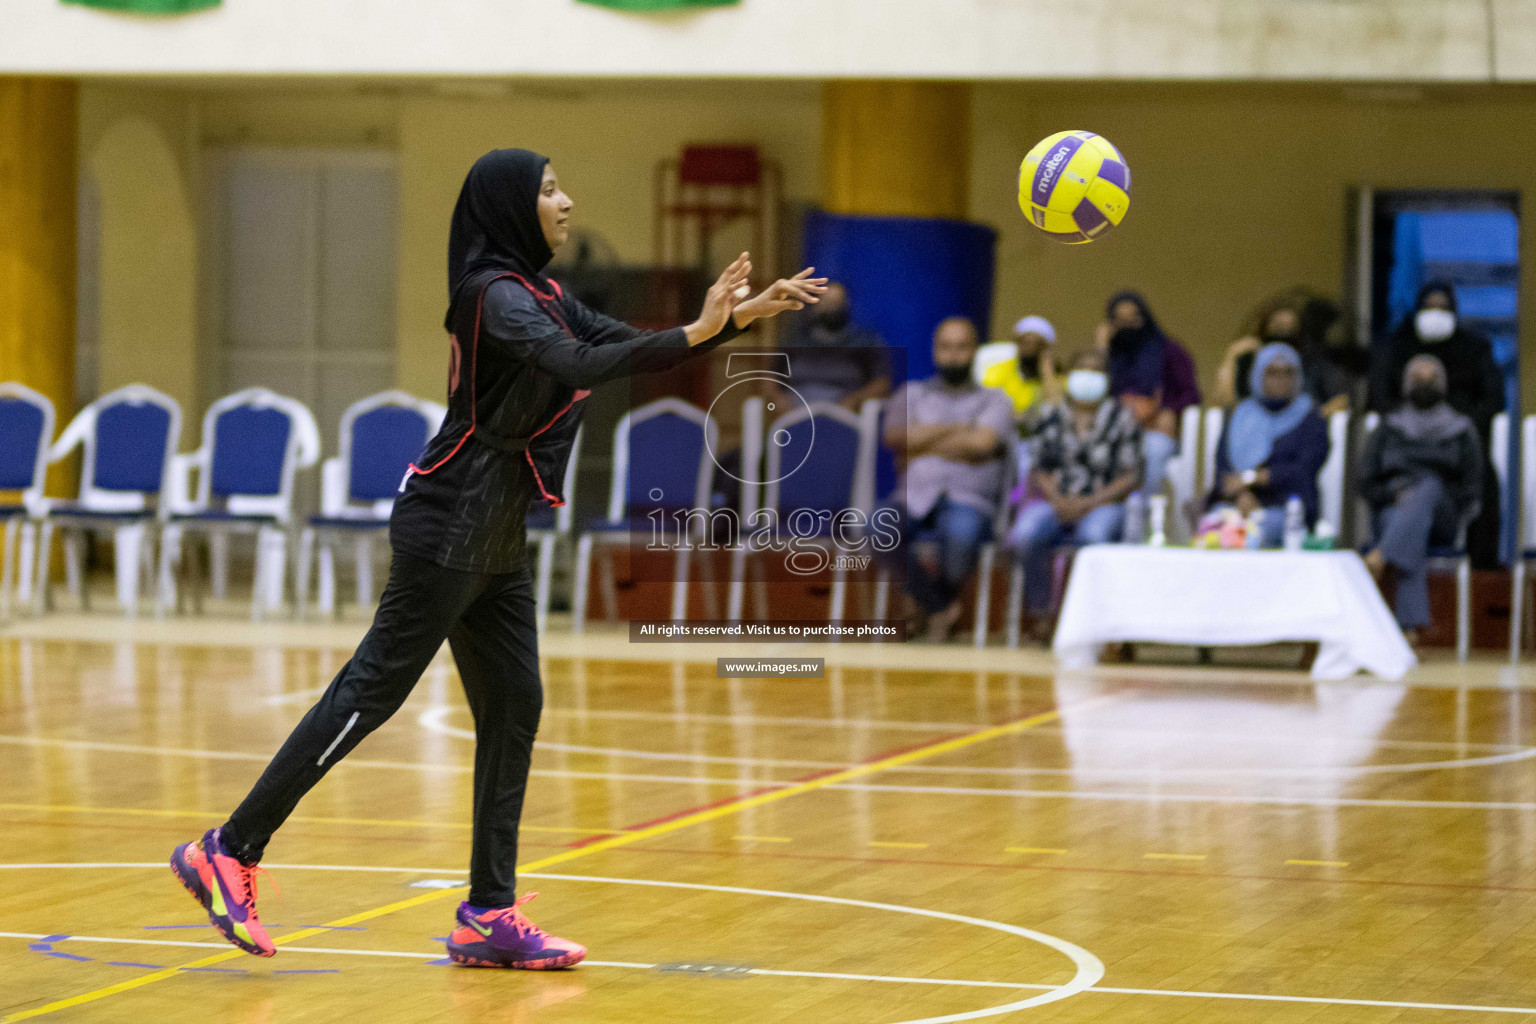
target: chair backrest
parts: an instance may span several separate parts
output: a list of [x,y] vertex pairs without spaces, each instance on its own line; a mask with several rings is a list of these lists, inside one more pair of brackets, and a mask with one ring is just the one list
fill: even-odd
[[1509,431],[1509,416],[1507,412],[1500,412],[1494,418],[1491,424],[1489,457],[1494,469],[1498,485],[1498,491],[1501,510],[1509,507],[1509,488],[1511,484],[1508,461],[1510,436]]
[[1201,479],[1206,490],[1215,486],[1215,470],[1217,458],[1217,452],[1225,422],[1225,410],[1218,407],[1205,409],[1201,467]]
[[1516,555],[1536,549],[1536,414],[1523,419],[1520,451],[1522,471],[1520,477],[1520,486],[1522,494],[1520,548]]
[[984,344],[978,347],[975,354],[972,373],[975,383],[981,384],[986,373],[992,366],[1013,360],[1018,357],[1017,343],[1010,341],[999,341]]
[[99,397],[78,413],[51,448],[50,459],[58,462],[78,445],[82,450],[82,468],[79,501],[84,508],[103,511],[126,511],[146,508],[149,496],[159,496],[165,485],[170,465],[180,441],[182,409],[173,398],[146,385],[131,384]]
[[608,519],[615,524],[645,508],[708,509],[715,464],[711,452],[718,450],[718,426],[705,411],[676,398],[662,398],[627,413],[614,429],[613,464]]
[[1330,524],[1336,531],[1341,528],[1345,487],[1345,467],[1347,451],[1350,413],[1346,411],[1337,411],[1330,415],[1327,425],[1330,448],[1328,455],[1318,474],[1319,508],[1320,519]]
[[0,382],[0,490],[23,492],[23,502],[40,510],[55,419],[54,405],[46,396],[17,382]]
[[206,509],[214,499],[226,499],[230,511],[245,514],[270,514],[285,522],[291,514],[294,474],[299,467],[313,465],[319,454],[319,431],[312,414],[302,403],[263,388],[251,388],[225,397],[212,404],[204,417],[205,470],[200,474],[198,506]]
[[340,455],[346,471],[348,501],[373,502],[394,499],[411,463],[418,458],[440,426],[446,413],[445,406],[418,398],[403,391],[391,390],[355,402],[344,411],[340,423]]
[[1199,441],[1201,418],[1201,410],[1196,405],[1184,408],[1180,418],[1180,442],[1178,454],[1167,463],[1166,475],[1172,487],[1175,508],[1183,509],[1198,492],[1199,485],[1198,470],[1200,466]]
[[790,411],[770,422],[766,430],[765,506],[781,513],[805,509],[835,513],[848,509],[859,509],[868,514],[871,510],[878,408],[869,408],[862,416],[833,403],[814,403]]

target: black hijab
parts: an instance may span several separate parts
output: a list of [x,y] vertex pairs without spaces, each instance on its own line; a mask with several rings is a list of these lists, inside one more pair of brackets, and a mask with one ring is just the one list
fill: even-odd
[[543,174],[548,158],[524,149],[497,149],[479,158],[467,174],[453,213],[449,243],[448,274],[450,302],[445,321],[446,330],[453,332],[456,308],[462,296],[478,290],[490,274],[518,273],[535,285],[544,283],[540,273],[553,257],[539,221],[537,206]]
[[1144,322],[1141,328],[1123,328],[1116,331],[1109,342],[1108,367],[1111,394],[1118,396],[1127,393],[1144,396],[1157,394],[1162,385],[1165,353],[1168,339],[1159,326],[1144,298],[1137,292],[1128,290],[1115,293],[1106,304],[1106,316],[1112,316],[1116,306],[1127,301],[1133,303],[1140,312]]

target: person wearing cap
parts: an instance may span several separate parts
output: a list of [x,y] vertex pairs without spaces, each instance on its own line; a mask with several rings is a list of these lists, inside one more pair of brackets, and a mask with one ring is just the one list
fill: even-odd
[[1003,391],[1012,402],[1016,419],[1025,422],[1032,411],[1059,397],[1054,361],[1055,329],[1049,321],[1039,315],[1029,315],[1018,321],[1013,331],[1017,352],[1016,359],[994,364],[985,371],[982,381],[983,386]]

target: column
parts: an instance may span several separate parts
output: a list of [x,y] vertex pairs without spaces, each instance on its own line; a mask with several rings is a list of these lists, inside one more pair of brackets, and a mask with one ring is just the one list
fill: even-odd
[[968,215],[971,138],[970,127],[971,91],[966,83],[843,80],[825,82],[822,94],[822,172],[824,208],[830,213],[963,219]]

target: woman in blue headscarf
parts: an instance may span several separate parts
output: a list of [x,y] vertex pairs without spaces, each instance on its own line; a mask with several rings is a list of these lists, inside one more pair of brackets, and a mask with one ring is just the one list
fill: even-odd
[[1315,524],[1319,509],[1318,475],[1329,454],[1330,444],[1326,424],[1315,408],[1314,400],[1302,390],[1302,363],[1298,352],[1288,344],[1270,343],[1257,352],[1250,378],[1250,397],[1236,405],[1217,447],[1216,484],[1208,502],[1211,507],[1230,506],[1245,516],[1262,509],[1261,546],[1276,547],[1282,540],[1286,502],[1294,496],[1302,500],[1308,526]]

